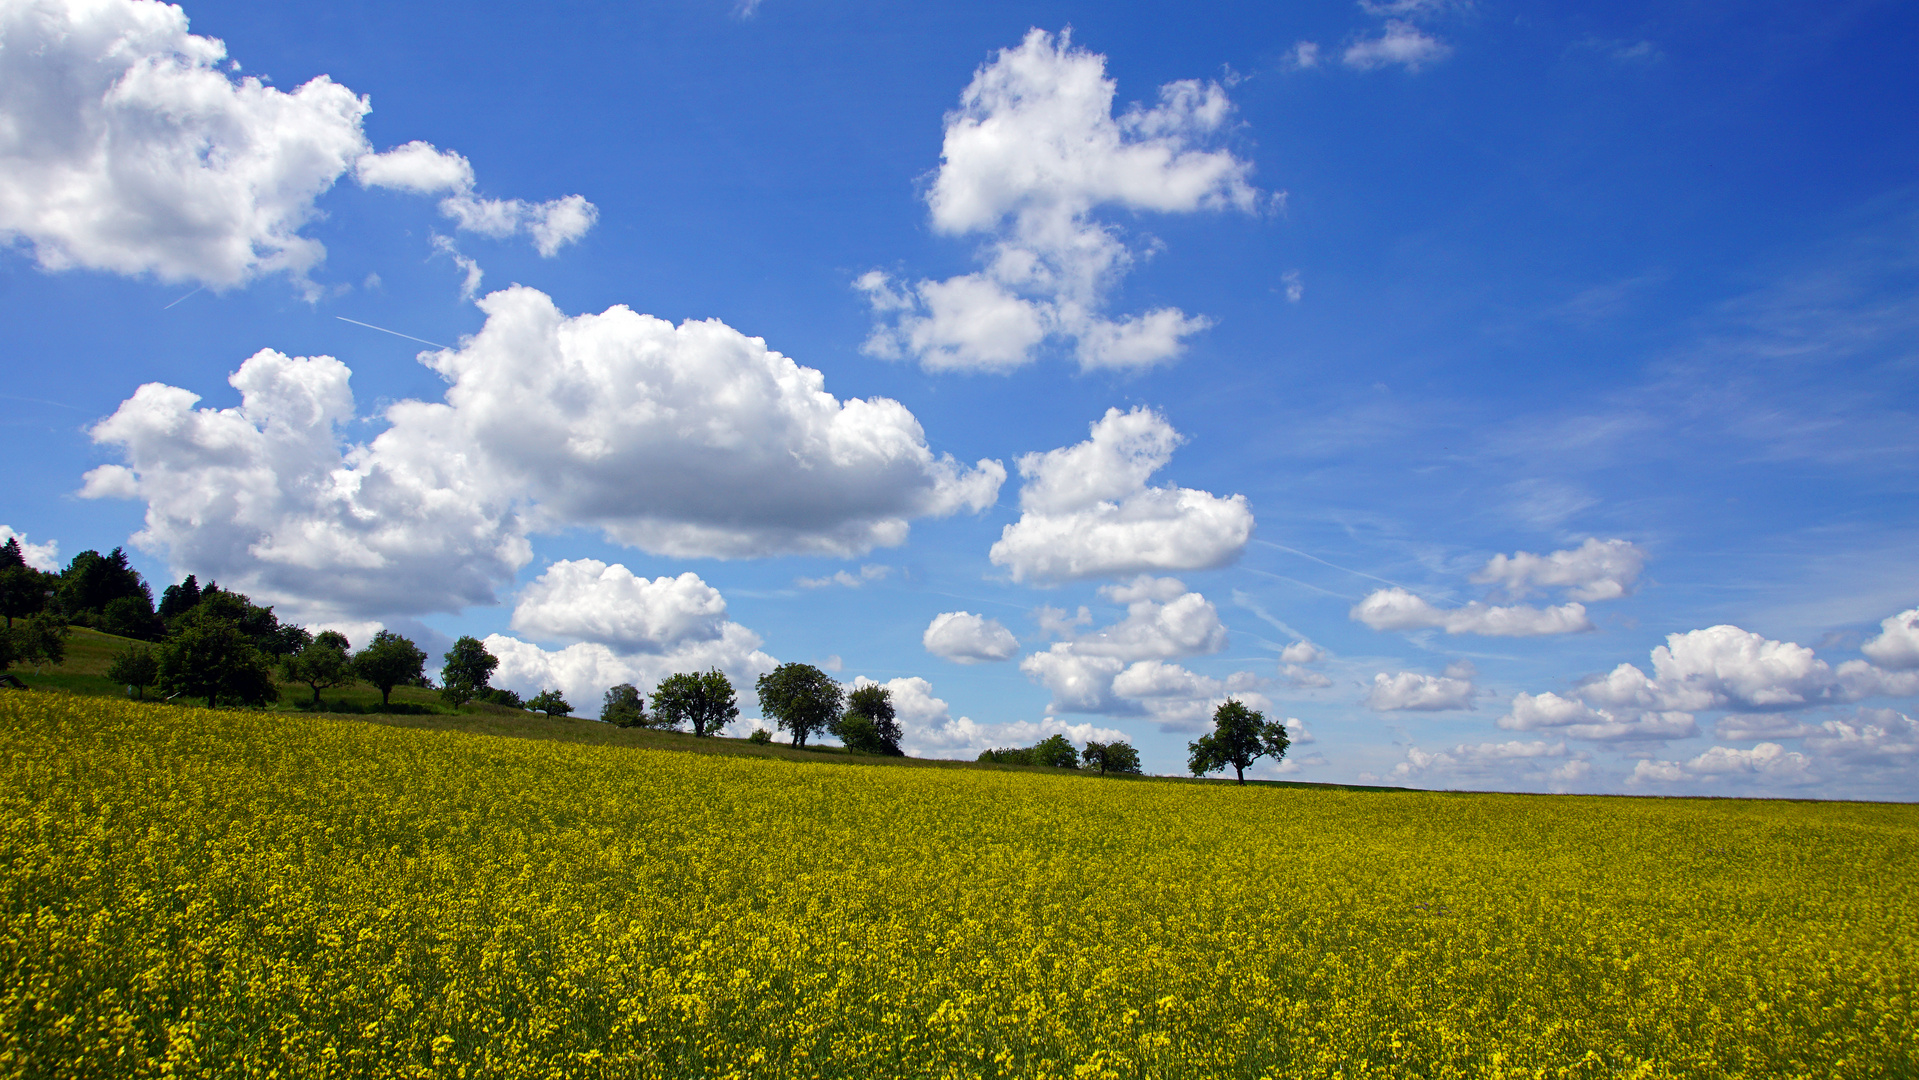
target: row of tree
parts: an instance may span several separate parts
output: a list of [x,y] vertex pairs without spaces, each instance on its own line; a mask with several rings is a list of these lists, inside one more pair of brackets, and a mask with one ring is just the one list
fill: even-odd
[[[381,691],[382,708],[391,708],[391,690],[402,685],[432,686],[423,672],[428,655],[404,636],[383,630],[359,652],[337,631],[311,632],[279,621],[270,606],[254,605],[245,594],[199,585],[193,574],[164,590],[157,607],[147,584],[119,547],[106,555],[84,550],[57,574],[27,566],[17,537],[0,546],[0,671],[14,663],[60,664],[71,624],[158,644],[135,646],[117,659],[107,675],[143,696],[150,685],[169,697],[203,698],[209,703],[263,705],[280,697],[274,675],[310,687],[317,706],[323,690],[365,681]],[[848,691],[816,666],[788,662],[756,680],[761,710],[802,749],[815,736],[829,733],[853,750],[901,757],[902,731],[887,687],[871,684]],[[606,691],[600,719],[623,726],[689,729],[698,737],[715,735],[739,715],[734,689],[722,671],[669,674],[654,688],[651,712],[637,687],[624,683]],[[1189,769],[1198,777],[1232,767],[1242,785],[1245,770],[1262,757],[1282,760],[1291,742],[1285,726],[1231,698],[1214,710],[1214,729],[1189,745]],[[546,690],[524,702],[512,691],[489,686],[499,661],[471,636],[459,638],[443,658],[440,693],[455,708],[475,700],[568,716],[573,708],[557,690]],[[1089,741],[1082,752],[1060,734],[1031,746],[986,750],[977,760],[1120,773],[1140,773],[1138,752],[1130,743]]]
[[[813,736],[832,734],[851,750],[891,756],[904,756],[900,745],[903,735],[888,688],[871,683],[848,691],[816,666],[789,662],[758,678],[755,686],[763,715],[792,736],[792,746],[802,749]],[[654,688],[650,713],[643,695],[633,684],[619,684],[606,691],[600,719],[625,727],[690,728],[697,737],[714,736],[739,714],[734,688],[724,673],[716,669],[703,672],[670,674]]]

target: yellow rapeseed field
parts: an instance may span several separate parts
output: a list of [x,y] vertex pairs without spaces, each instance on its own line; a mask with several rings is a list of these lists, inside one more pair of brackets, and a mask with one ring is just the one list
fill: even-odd
[[348,721],[13,693],[0,702],[0,1076],[949,1077],[1417,1076],[1422,1077],[1877,1077],[1914,1075],[1919,942],[1919,807],[1376,793],[1157,783],[991,771],[863,768],[423,732]]

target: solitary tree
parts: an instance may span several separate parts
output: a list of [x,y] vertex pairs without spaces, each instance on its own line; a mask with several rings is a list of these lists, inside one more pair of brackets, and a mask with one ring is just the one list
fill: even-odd
[[624,727],[644,726],[647,721],[643,697],[635,686],[623,683],[615,686],[606,691],[600,718],[602,722]]
[[174,694],[205,698],[210,709],[222,700],[258,706],[277,699],[280,691],[273,681],[269,659],[238,621],[228,617],[230,606],[203,603],[181,619],[160,649],[158,680],[160,687]]
[[524,704],[525,709],[544,713],[549,717],[571,715],[572,707],[557,690],[546,689]]
[[422,676],[427,655],[409,639],[390,631],[382,630],[377,633],[374,640],[352,658],[353,674],[382,691],[382,708],[390,706],[390,693],[393,687],[418,681]]
[[891,756],[904,756],[899,744],[903,737],[889,689],[884,685],[869,683],[855,688],[847,696],[845,712],[841,718],[836,732],[848,748]]
[[1240,785],[1244,784],[1244,771],[1261,757],[1270,757],[1276,762],[1283,758],[1291,742],[1283,724],[1266,721],[1262,713],[1248,708],[1236,699],[1229,699],[1217,708],[1214,715],[1215,730],[1189,744],[1189,767],[1194,776],[1201,776],[1233,766]]
[[1097,769],[1102,776],[1109,773],[1139,775],[1142,771],[1139,753],[1129,742],[1117,740],[1108,744],[1089,740],[1081,756],[1087,769]]
[[498,659],[490,654],[479,640],[470,636],[462,636],[444,656],[444,665],[442,673],[442,696],[451,704],[458,707],[488,689],[488,680],[498,664]]
[[351,685],[355,680],[352,661],[349,656],[350,644],[345,636],[335,631],[323,631],[301,650],[283,659],[282,670],[287,680],[306,684],[313,688],[313,705],[321,704],[321,689]]
[[143,700],[145,687],[154,683],[158,675],[158,662],[148,645],[135,645],[119,655],[108,669],[105,675],[112,681],[134,690],[137,697]]
[[690,723],[696,736],[703,737],[715,734],[738,715],[734,689],[725,675],[716,668],[703,673],[675,673],[660,681],[653,691],[654,715],[659,726],[675,728],[684,723]]
[[758,679],[756,684],[763,714],[774,718],[779,728],[793,732],[792,746],[803,748],[809,735],[833,730],[840,717],[842,694],[840,685],[815,666],[797,663],[786,663]]

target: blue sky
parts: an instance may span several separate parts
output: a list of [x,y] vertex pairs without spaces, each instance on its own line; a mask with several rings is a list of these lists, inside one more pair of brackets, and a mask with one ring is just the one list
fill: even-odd
[[192,571],[358,639],[388,625],[439,651],[457,634],[492,635],[505,684],[594,702],[607,685],[717,663],[739,682],[790,659],[893,685],[915,753],[958,757],[1056,732],[1134,740],[1152,771],[1175,772],[1213,704],[1233,694],[1295,724],[1288,778],[1523,790],[1919,798],[1919,560],[1914,559],[1919,243],[1916,11],[1895,3],[1524,6],[1427,0],[1185,6],[1026,4],[325,5],[0,1],[0,305],[8,331],[4,420],[9,479],[0,521],[48,561],[125,543],[156,589]]

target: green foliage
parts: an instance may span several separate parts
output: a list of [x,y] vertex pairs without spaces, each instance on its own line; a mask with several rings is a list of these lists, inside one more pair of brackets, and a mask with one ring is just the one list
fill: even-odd
[[9,538],[5,544],[0,546],[0,613],[10,629],[14,618],[27,616],[45,609],[59,581],[55,575],[47,574],[26,565],[18,538]]
[[848,748],[888,756],[904,756],[900,744],[903,734],[888,687],[874,683],[867,683],[852,690],[847,696],[845,712],[835,732]]
[[150,598],[144,593],[136,596],[122,596],[108,602],[98,619],[97,628],[109,634],[143,640],[158,640],[165,635],[165,624],[154,612]]
[[848,750],[862,753],[879,754],[897,753],[897,749],[889,746],[870,717],[856,713],[847,713],[840,719],[836,733]]
[[498,664],[498,659],[490,654],[479,640],[470,636],[461,636],[445,655],[442,673],[442,696],[450,704],[457,707],[478,696],[487,689],[490,677]]
[[1076,769],[1080,766],[1078,752],[1071,742],[1062,734],[1054,734],[1036,744],[1032,749],[1034,764],[1049,767],[1067,769]]
[[489,688],[479,692],[475,695],[474,700],[485,703],[516,709],[524,709],[529,707],[517,692],[508,689],[496,688]]
[[610,688],[605,694],[600,718],[602,722],[628,728],[645,726],[647,722],[644,698],[633,684],[623,683]]
[[106,676],[115,683],[134,688],[137,697],[144,699],[144,688],[156,682],[159,670],[158,660],[147,645],[135,645],[119,655],[107,670]]
[[413,684],[422,678],[427,655],[409,639],[390,631],[381,630],[369,645],[352,658],[352,671],[358,677],[381,691],[382,708],[390,706],[390,693],[394,686]]
[[106,557],[93,550],[84,551],[75,556],[61,575],[53,603],[68,621],[88,626],[101,627],[107,605],[118,599],[130,599],[144,603],[144,612],[152,614],[152,594],[138,572],[131,568],[124,549],[116,547]]
[[326,631],[300,650],[282,660],[282,672],[289,681],[304,683],[312,688],[314,705],[320,705],[322,689],[351,685],[355,680],[347,638],[336,632]]
[[803,747],[810,735],[831,731],[839,720],[841,707],[841,688],[837,683],[814,665],[787,663],[758,678],[756,685],[763,715],[773,718],[780,729],[792,732],[794,748]]
[[1063,735],[1055,734],[1030,747],[994,748],[982,752],[975,760],[981,763],[987,763],[1074,769],[1079,767],[1079,756],[1073,745]]
[[756,727],[746,740],[753,745],[767,745],[772,742],[773,736],[772,732],[764,728]]
[[195,575],[189,574],[180,584],[168,586],[164,591],[157,611],[158,615],[169,623],[190,610],[200,602],[202,593]]
[[1082,756],[1086,769],[1096,769],[1101,775],[1112,774],[1138,775],[1143,772],[1138,752],[1129,742],[1117,740],[1109,743],[1093,741],[1088,742]]
[[542,712],[550,717],[571,715],[572,707],[557,690],[546,689],[524,704],[528,711]]
[[52,611],[39,611],[28,616],[6,631],[7,645],[4,658],[7,664],[20,663],[32,664],[38,669],[47,664],[60,664],[65,657],[65,646],[70,630],[64,617]]
[[703,673],[675,673],[662,680],[653,691],[655,725],[676,729],[682,724],[691,724],[696,736],[703,737],[715,734],[738,715],[734,689],[725,675],[716,668]]
[[216,707],[220,701],[259,706],[278,699],[280,693],[272,678],[270,659],[245,624],[251,606],[241,594],[222,593],[218,603],[210,597],[181,618],[160,649],[157,682],[168,695],[205,698],[209,707]]
[[1282,723],[1266,721],[1262,713],[1248,708],[1236,699],[1229,699],[1217,708],[1214,715],[1215,730],[1189,744],[1189,767],[1194,776],[1202,776],[1232,765],[1239,784],[1244,785],[1244,771],[1261,757],[1270,757],[1276,762],[1284,758],[1291,741]]

